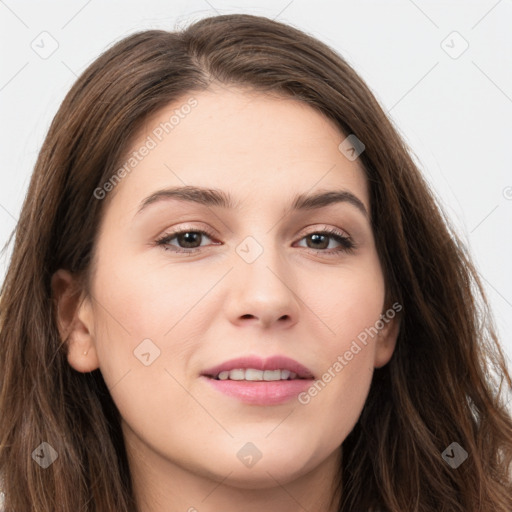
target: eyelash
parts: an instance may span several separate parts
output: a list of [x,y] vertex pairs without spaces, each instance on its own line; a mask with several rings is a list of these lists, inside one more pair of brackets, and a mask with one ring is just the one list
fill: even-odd
[[[315,234],[322,235],[326,235],[334,239],[341,244],[341,247],[329,250],[323,249],[319,249],[305,248],[317,254],[321,254],[329,256],[337,256],[343,253],[351,253],[356,249],[356,245],[351,238],[345,235],[339,230],[332,228],[326,228],[319,231],[313,231],[303,236],[300,240]],[[174,246],[170,249],[169,242],[177,236],[186,233],[198,233],[214,240],[214,234],[205,229],[187,228],[165,234],[155,241],[156,245],[160,246],[165,250],[175,253],[180,253],[192,256],[201,252],[201,248],[182,248]]]

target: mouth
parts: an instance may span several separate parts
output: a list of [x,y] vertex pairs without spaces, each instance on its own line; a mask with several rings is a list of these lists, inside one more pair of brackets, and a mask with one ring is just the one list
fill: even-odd
[[286,356],[279,355],[264,359],[254,356],[246,356],[230,360],[202,372],[201,377],[214,389],[230,399],[252,406],[273,406],[282,405],[291,401],[311,385],[311,381],[315,378],[311,371],[303,365]]
[[229,360],[207,370],[203,371],[201,375],[215,380],[225,380],[255,382],[264,382],[298,380],[310,380],[315,378],[310,370],[298,362],[286,356],[278,355],[265,359],[254,356],[247,356]]
[[307,377],[300,377],[297,373],[287,369],[265,370],[261,370],[253,368],[237,368],[230,370],[224,370],[214,375],[205,375],[208,377],[217,380],[253,381],[251,382],[266,381],[297,380],[295,379],[307,380]]

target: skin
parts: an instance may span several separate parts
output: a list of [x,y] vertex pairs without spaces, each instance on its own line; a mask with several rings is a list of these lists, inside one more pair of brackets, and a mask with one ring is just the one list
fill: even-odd
[[[240,89],[215,88],[192,94],[199,104],[120,182],[107,203],[95,247],[91,295],[74,300],[70,291],[76,277],[61,269],[53,276],[52,285],[59,302],[59,325],[63,336],[69,335],[68,363],[81,373],[100,368],[123,419],[122,425],[139,507],[142,512],[196,511],[332,511],[328,504],[341,454],[340,446],[357,421],[367,397],[374,368],[384,366],[392,356],[398,332],[397,318],[391,321],[305,406],[294,398],[280,405],[254,406],[220,393],[198,376],[205,369],[237,356],[285,354],[306,366],[319,378],[367,327],[373,326],[389,305],[384,304],[385,284],[369,220],[349,202],[332,204],[321,209],[283,214],[295,194],[344,189],[352,192],[370,210],[367,180],[358,159],[350,162],[337,147],[346,138],[332,122],[304,103]],[[141,201],[159,189],[186,184],[216,188],[232,195],[241,204],[238,211],[174,200],[156,202],[137,214]],[[195,255],[177,254],[154,243],[163,235],[182,228],[186,231],[208,228],[216,235],[212,238],[196,235]],[[358,244],[354,252],[333,252],[343,246],[331,237],[316,251],[309,235],[335,227]],[[135,152],[158,124],[167,120],[186,100],[166,107],[148,120],[133,146]],[[248,235],[260,244],[264,252],[250,265],[235,250]],[[160,356],[147,366],[134,356],[134,350],[147,337],[160,349]],[[247,468],[236,455],[247,442],[253,443],[263,455],[255,465]],[[185,242],[175,237],[167,248],[181,248]]]

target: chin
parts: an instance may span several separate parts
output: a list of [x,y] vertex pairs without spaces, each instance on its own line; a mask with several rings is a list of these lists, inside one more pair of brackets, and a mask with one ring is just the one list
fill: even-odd
[[260,455],[250,445],[246,447],[245,452],[241,450],[235,457],[220,456],[216,459],[223,462],[212,467],[208,467],[211,476],[216,480],[222,479],[229,475],[225,481],[227,485],[243,489],[262,489],[270,487],[275,487],[278,483],[283,485],[292,481],[309,472],[319,461],[312,460],[313,454],[306,452],[308,448],[304,447],[300,456],[296,445],[291,445],[287,448],[271,446],[262,447]]
[[274,487],[279,484],[285,485],[301,476],[307,472],[302,464],[301,466],[295,464],[294,468],[287,464],[275,464],[274,461],[269,461],[265,464],[261,459],[256,465],[251,468],[242,467],[235,469],[232,468],[232,472],[226,480],[225,483],[230,486],[242,489],[252,489],[256,490]]

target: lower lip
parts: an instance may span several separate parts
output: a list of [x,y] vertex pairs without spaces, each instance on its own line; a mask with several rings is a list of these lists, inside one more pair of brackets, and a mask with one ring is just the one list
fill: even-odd
[[216,389],[224,394],[238,399],[243,402],[256,405],[274,405],[281,404],[290,400],[309,387],[310,387],[313,381],[312,379],[302,379],[271,381],[253,381],[219,380],[204,376],[200,377],[206,380]]

